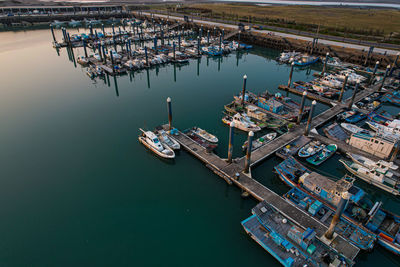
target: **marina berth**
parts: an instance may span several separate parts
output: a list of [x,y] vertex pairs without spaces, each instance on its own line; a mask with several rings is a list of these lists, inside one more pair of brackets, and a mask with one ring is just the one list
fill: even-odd
[[276,210],[264,200],[251,210],[253,215],[241,222],[244,229],[254,240],[277,260],[282,266],[289,267],[301,267],[305,266],[322,267],[326,267],[335,266],[339,267],[352,266],[354,262],[341,255],[333,248],[328,246],[319,239],[313,229],[306,226],[299,227],[294,223]]

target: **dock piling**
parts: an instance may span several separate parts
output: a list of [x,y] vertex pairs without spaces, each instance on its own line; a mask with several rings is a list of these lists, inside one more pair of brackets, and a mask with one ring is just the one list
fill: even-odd
[[210,32],[211,31],[207,30],[207,45],[211,44],[210,43],[209,41],[210,37]]
[[86,46],[86,42],[87,41],[83,40],[83,45],[85,57],[88,58],[87,50]]
[[173,43],[173,59],[176,60],[176,54],[175,49],[176,51],[176,45],[174,41]]
[[391,66],[389,65],[388,64],[385,72],[385,73],[383,77],[382,82],[380,86],[378,91],[381,91],[383,87],[387,76]]
[[231,122],[230,125],[229,136],[228,153],[228,157],[227,161],[228,163],[232,163],[233,146],[234,132],[234,122]]
[[102,47],[103,56],[104,64],[108,63],[107,62],[105,48],[102,44],[101,48]]
[[346,73],[340,93],[338,100],[340,103],[342,100],[343,96],[346,86],[348,80],[348,76]]
[[377,70],[379,66],[379,63],[381,62],[378,61],[377,60],[372,74],[369,81],[369,84],[373,84],[372,83],[375,77]]
[[105,36],[105,31],[104,24],[100,25],[102,26],[103,35]]
[[329,227],[324,236],[326,239],[331,240],[332,240],[334,234],[334,230],[337,224],[338,223],[343,212],[348,200],[349,200],[349,196],[347,192],[342,192],[340,201],[338,205],[338,207]]
[[400,52],[398,52],[394,61],[392,65],[389,73],[389,77],[393,75],[392,74],[394,70],[397,65],[397,62],[399,58],[400,54]]
[[311,124],[314,111],[315,107],[317,102],[314,100],[313,100],[309,114],[308,121],[307,119],[307,124],[306,126],[304,135],[307,136],[308,136],[308,135],[310,131]]
[[197,53],[199,57],[200,55],[200,37],[198,37],[197,40]]
[[219,50],[221,53],[222,45],[222,36],[220,32],[219,37]]
[[307,95],[307,91],[304,91],[302,96],[301,103],[298,116],[297,120],[297,124],[300,124],[302,117],[305,104],[305,100]]
[[145,55],[146,63],[146,67],[150,66],[149,65],[148,60],[148,56],[147,47],[145,46],[144,50],[145,48]]
[[249,173],[250,169],[251,152],[252,150],[252,142],[254,134],[253,131],[250,131],[248,135],[248,140],[246,156],[245,163],[244,173]]
[[56,39],[53,27],[54,26],[50,24],[50,27],[53,39],[54,43],[58,42],[56,40]]
[[327,52],[326,55],[324,63],[323,68],[321,75],[323,76],[327,70],[327,63],[329,56],[329,52]]
[[292,78],[294,67],[294,62],[291,63],[291,68],[289,76],[288,85],[289,89],[290,88],[292,80]]
[[181,34],[179,34],[178,37],[178,51],[181,51]]
[[114,24],[112,24],[112,31],[113,35],[115,35],[115,31]]
[[348,106],[348,109],[351,109],[354,103],[354,100],[357,93],[360,81],[357,81],[354,89],[353,94]]
[[246,87],[247,79],[247,75],[244,75],[243,78],[243,82],[242,95],[241,104],[243,107],[244,103],[245,95]]
[[169,130],[173,129],[172,128],[172,112],[171,103],[171,99],[169,96],[167,99],[168,118],[169,126]]

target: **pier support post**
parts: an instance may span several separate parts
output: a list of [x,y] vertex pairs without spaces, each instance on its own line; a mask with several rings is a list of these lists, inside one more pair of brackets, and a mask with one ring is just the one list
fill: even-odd
[[112,24],[112,31],[113,35],[115,35],[115,31],[114,24]]
[[302,117],[304,109],[306,96],[307,96],[307,91],[304,91],[302,96],[299,112],[297,120],[297,124],[300,124]]
[[326,55],[324,63],[323,68],[321,75],[323,76],[327,70],[327,63],[329,56],[329,52],[327,52]]
[[157,50],[157,38],[155,35],[153,42],[154,40],[154,50]]
[[211,31],[207,30],[207,45],[211,44],[210,43],[209,41],[210,37],[210,32]]
[[198,37],[197,40],[197,53],[199,57],[200,55],[200,37]]
[[242,94],[241,105],[244,106],[245,95],[246,87],[247,79],[247,75],[244,75],[243,78],[243,83]]
[[89,25],[90,35],[91,39],[93,36],[93,28],[91,24]]
[[148,67],[149,66],[148,59],[147,47],[145,46],[144,50],[145,48],[145,55],[146,63],[146,67]]
[[381,91],[383,87],[387,76],[390,69],[390,65],[388,65],[386,69],[385,73],[383,77],[382,82],[380,86],[378,91]]
[[83,44],[83,45],[85,56],[87,59],[88,57],[86,45],[86,42],[84,39]]
[[367,65],[369,58],[372,53],[374,49],[374,46],[371,46],[369,49],[368,53],[365,60],[364,65],[365,67]]
[[400,54],[400,52],[398,53],[397,53],[396,57],[392,65],[389,73],[389,77],[392,76],[393,70],[394,72],[394,68],[397,66],[397,62],[399,58]]
[[104,37],[105,37],[105,31],[104,24],[102,24],[102,29]]
[[224,36],[225,34],[224,29],[222,29],[222,37],[224,40]]
[[329,227],[327,231],[324,236],[326,239],[331,240],[332,240],[334,233],[335,227],[339,221],[342,214],[344,210],[349,199],[349,196],[347,192],[342,192],[340,201],[338,205],[338,207]]
[[252,147],[252,143],[254,134],[253,131],[250,131],[248,135],[248,142],[246,155],[245,164],[244,172],[247,173],[249,173],[250,169],[251,153]]
[[220,32],[219,39],[219,50],[221,53],[222,45],[222,36]]
[[101,46],[100,42],[99,44],[98,42],[98,51],[100,58],[101,61],[103,61],[103,56],[105,55],[102,55]]
[[343,96],[347,83],[348,79],[348,75],[345,75],[345,79],[344,79],[342,87],[340,93],[338,100],[340,103],[342,100]]
[[354,89],[352,97],[348,105],[348,109],[351,109],[354,103],[355,97],[357,93],[359,85],[359,83],[361,82],[357,81]]
[[176,52],[175,54],[176,46],[174,41],[173,44],[173,59],[176,60]]
[[178,51],[181,51],[181,34],[179,34],[178,37]]
[[201,39],[202,38],[203,32],[203,25],[201,25],[200,31],[199,35]]
[[53,39],[54,43],[56,43],[56,38],[54,32],[53,25],[50,25],[50,27]]
[[308,135],[310,131],[312,119],[314,111],[316,105],[316,101],[314,100],[313,100],[309,114],[308,121],[307,119],[307,124],[306,126],[304,135],[307,136],[308,136]]
[[375,77],[377,70],[379,66],[379,63],[381,62],[378,61],[377,60],[372,74],[369,81],[369,84],[373,84],[372,83]]
[[102,46],[103,57],[104,63],[105,65],[107,62],[106,55],[105,48],[106,47]]
[[171,103],[171,99],[169,96],[167,99],[168,118],[169,126],[169,130],[173,129],[172,128],[172,112]]
[[229,136],[228,153],[228,157],[227,161],[228,163],[232,163],[233,146],[234,132],[234,122],[231,122],[230,125]]
[[110,50],[109,52],[112,65],[112,71],[114,74],[114,61],[112,51]]
[[294,67],[294,62],[291,63],[291,68],[289,76],[288,85],[289,89],[290,88],[292,80],[292,78]]

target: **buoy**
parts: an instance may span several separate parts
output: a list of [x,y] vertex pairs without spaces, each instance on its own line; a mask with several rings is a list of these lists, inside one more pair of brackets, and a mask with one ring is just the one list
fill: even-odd
[[243,197],[241,198],[245,198],[249,197],[249,193],[247,191],[243,191],[241,195]]

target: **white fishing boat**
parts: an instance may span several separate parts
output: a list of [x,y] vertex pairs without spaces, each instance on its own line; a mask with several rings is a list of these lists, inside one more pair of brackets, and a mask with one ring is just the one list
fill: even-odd
[[361,75],[355,73],[355,71],[350,69],[346,69],[339,72],[336,76],[338,80],[344,81],[344,80],[347,74],[348,78],[347,83],[352,84],[356,84],[357,81],[361,82],[359,83],[366,81],[367,78]]
[[367,125],[374,131],[384,135],[390,135],[395,138],[399,139],[400,137],[400,129],[399,125],[392,122],[387,125],[388,126],[384,125],[371,121],[366,121]]
[[340,126],[348,132],[352,134],[363,133],[373,135],[371,132],[356,125],[348,123],[341,123]]
[[304,158],[312,156],[320,151],[325,148],[326,144],[322,144],[318,141],[313,141],[308,143],[304,146],[298,151],[298,156]]
[[156,134],[151,131],[145,131],[141,129],[139,130],[141,130],[143,134],[138,137],[139,141],[140,142],[145,146],[152,151],[157,155],[163,158],[170,159],[171,159],[175,158],[175,154],[173,150],[165,144],[163,145],[160,141],[156,135]]
[[339,89],[342,87],[343,83],[335,78],[335,77],[331,75],[328,75],[323,77],[316,81],[319,82],[321,84],[332,88]]
[[204,139],[209,142],[214,143],[218,143],[218,138],[215,136],[202,129],[198,127],[193,127],[192,130],[193,133],[198,136]]
[[[276,138],[277,134],[276,132],[271,132],[259,138],[258,138],[252,142],[252,151],[266,144],[267,144]],[[248,146],[248,142],[246,140],[245,142],[242,146],[242,148],[244,151],[246,150]]]
[[394,171],[398,170],[399,166],[394,164],[393,162],[389,162],[382,160],[375,161],[361,155],[356,154],[347,152],[347,156],[355,162],[368,168],[378,168],[385,169],[385,168],[389,170],[389,169]]
[[156,131],[157,136],[161,142],[162,144],[166,144],[168,147],[173,149],[174,150],[179,150],[180,148],[180,144],[174,139],[169,136],[168,135],[166,131],[161,129],[162,130],[157,130],[157,133]]
[[368,168],[360,164],[346,160],[340,159],[339,161],[343,164],[348,171],[357,177],[381,189],[391,193],[395,195],[400,195],[400,179],[391,172],[386,169],[376,168]]
[[236,113],[233,117],[229,116],[225,116],[222,120],[224,123],[230,125],[230,124],[233,120],[235,128],[245,131],[249,132],[250,131],[256,132],[261,130],[261,128],[254,123],[250,121],[243,116],[239,113]]

